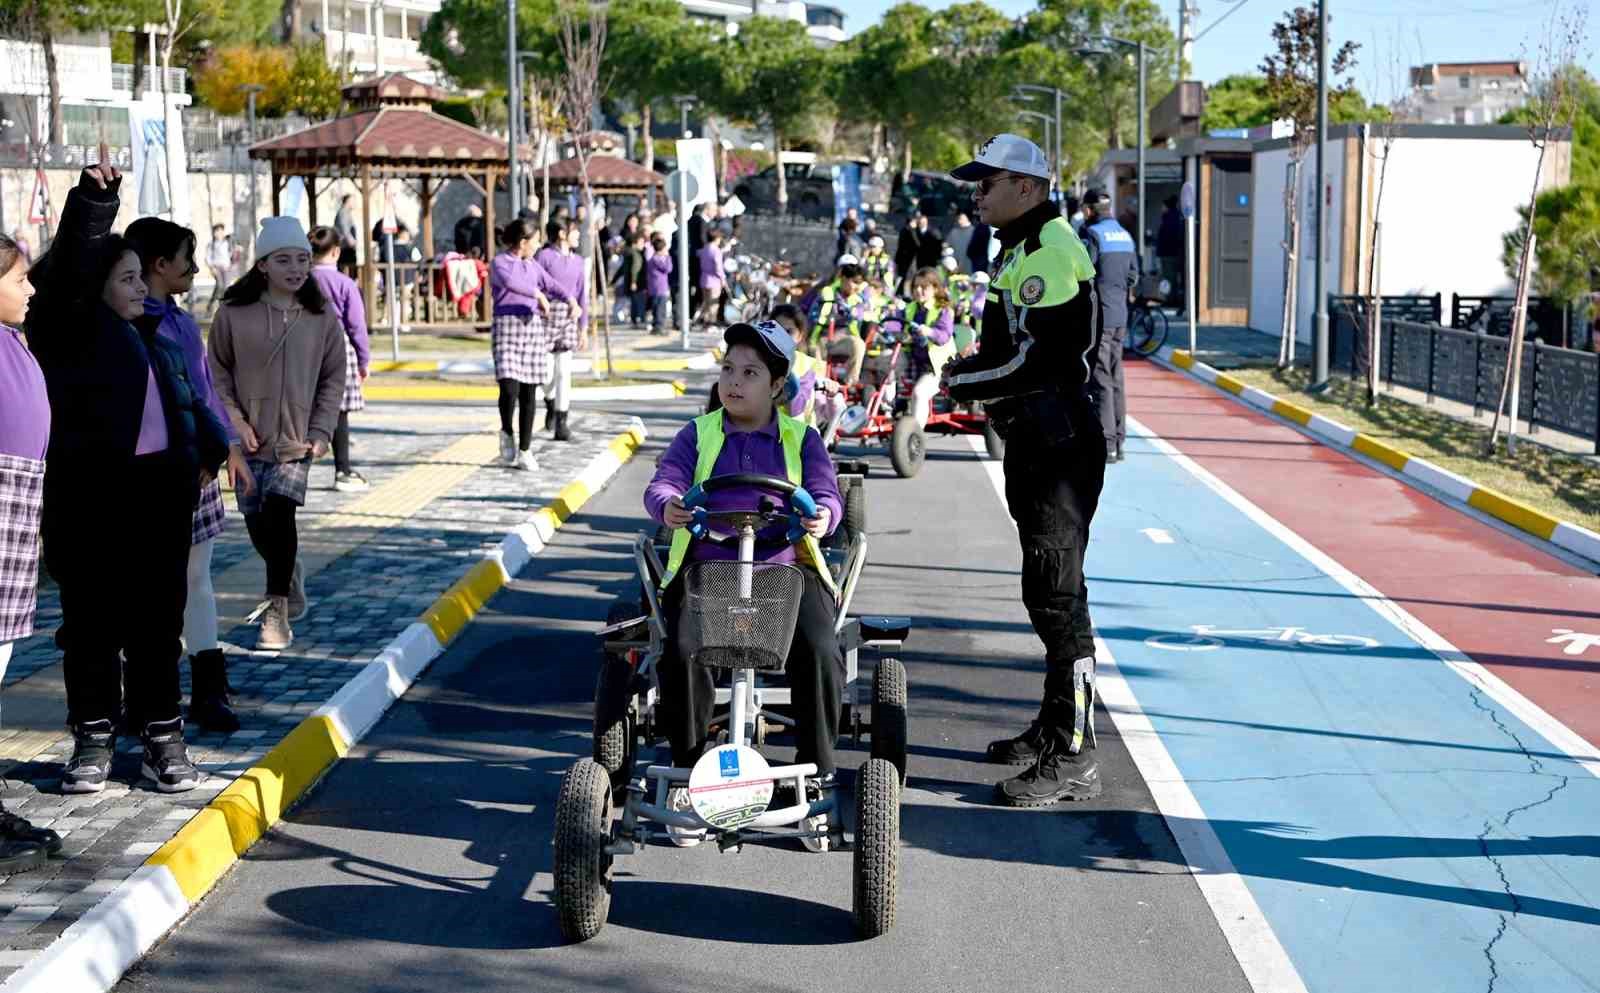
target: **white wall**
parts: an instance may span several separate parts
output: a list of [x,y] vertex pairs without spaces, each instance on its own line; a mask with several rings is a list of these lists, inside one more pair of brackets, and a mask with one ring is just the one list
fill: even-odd
[[1252,162],[1251,297],[1247,320],[1250,327],[1277,334],[1281,332],[1282,304],[1284,289],[1284,245],[1286,234],[1284,191],[1289,153],[1287,148],[1256,152]]

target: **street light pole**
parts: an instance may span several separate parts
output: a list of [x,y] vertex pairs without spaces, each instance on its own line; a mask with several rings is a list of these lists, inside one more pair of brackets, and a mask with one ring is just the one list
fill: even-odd
[[1065,178],[1061,155],[1062,134],[1061,129],[1062,94],[1059,88],[1053,88],[1054,95],[1055,131],[1054,154],[1058,198],[1064,205],[1065,197]]
[[1137,43],[1137,71],[1138,75],[1137,92],[1138,111],[1137,138],[1138,143],[1137,160],[1137,207],[1136,218],[1137,228],[1136,245],[1138,264],[1141,277],[1147,261],[1145,251],[1146,224],[1145,220],[1146,202],[1145,186],[1146,182],[1146,46],[1142,40]]
[[[254,258],[254,236],[259,223],[258,212],[258,187],[255,159],[249,157],[250,177],[250,226],[246,236],[247,257]],[[247,119],[250,145],[257,141],[256,122],[256,96],[266,88],[260,84],[247,84],[240,87],[247,97]]]
[[[1033,94],[1052,96],[1054,103],[1054,122],[1055,136],[1053,145],[1054,153],[1053,161],[1058,195],[1064,193],[1065,178],[1062,172],[1061,149],[1061,130],[1062,92],[1058,87],[1035,84],[1018,84],[1014,87],[1013,99],[1022,100]],[[1047,126],[1045,144],[1048,148],[1052,144]]]
[[[509,164],[508,179],[510,214],[514,219],[521,207],[521,186],[519,176],[519,119],[521,111],[517,33],[517,0],[507,0],[508,26],[507,44],[508,84],[508,150]],[[492,187],[486,191],[489,197],[495,196]]]
[[1327,69],[1327,0],[1318,0],[1317,55],[1318,59],[1317,80],[1315,235],[1317,240],[1314,285],[1315,304],[1312,389],[1326,386],[1329,376],[1329,320],[1326,303],[1326,243],[1325,144],[1328,110]]

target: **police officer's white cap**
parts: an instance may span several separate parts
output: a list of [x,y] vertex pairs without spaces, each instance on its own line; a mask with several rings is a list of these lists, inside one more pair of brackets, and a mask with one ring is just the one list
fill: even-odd
[[952,177],[960,181],[974,182],[999,172],[1008,172],[1048,179],[1050,172],[1048,160],[1043,151],[1033,142],[1017,134],[1003,133],[991,138],[982,145],[975,160],[959,167],[951,172]]

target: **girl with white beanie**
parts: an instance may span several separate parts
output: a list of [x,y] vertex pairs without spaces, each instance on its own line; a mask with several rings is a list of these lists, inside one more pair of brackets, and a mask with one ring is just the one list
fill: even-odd
[[267,599],[260,617],[259,650],[281,650],[293,642],[291,623],[309,609],[296,561],[298,550],[296,510],[304,504],[311,461],[329,452],[346,386],[345,332],[311,275],[312,248],[297,218],[272,216],[262,221],[255,264],[227,291],[213,323],[207,348],[216,390],[239,436],[255,488],[235,495],[253,544],[265,562]]

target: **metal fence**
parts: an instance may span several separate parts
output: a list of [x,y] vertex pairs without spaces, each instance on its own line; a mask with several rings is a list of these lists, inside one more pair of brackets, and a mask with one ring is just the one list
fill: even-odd
[[[1457,330],[1430,323],[1385,318],[1381,323],[1380,381],[1424,392],[1428,402],[1437,397],[1473,406],[1474,415],[1497,408],[1507,367],[1509,339],[1482,332]],[[1532,433],[1545,426],[1595,441],[1595,452],[1600,453],[1600,354],[1560,348],[1529,340],[1523,349],[1518,412],[1528,420]],[[1335,369],[1364,380],[1368,366],[1364,335],[1346,310],[1343,320],[1334,320],[1331,330]]]
[[[207,109],[189,109],[183,115],[184,140],[189,170],[206,172],[249,170],[248,148],[252,141],[249,122],[244,115],[220,115]],[[299,131],[311,125],[312,121],[303,117],[259,118],[255,122],[254,140],[259,141]]]

